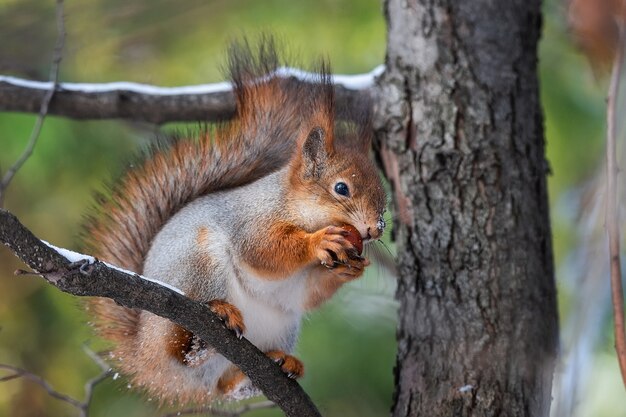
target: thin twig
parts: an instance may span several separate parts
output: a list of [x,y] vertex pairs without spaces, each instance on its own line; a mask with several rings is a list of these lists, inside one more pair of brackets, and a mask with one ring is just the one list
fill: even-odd
[[13,373],[0,379],[0,382],[4,382],[21,377],[28,379],[44,388],[50,396],[57,399],[65,402],[79,409],[82,407],[82,403],[72,398],[53,389],[51,385],[45,380],[42,377],[20,368],[5,364],[0,364],[0,369],[4,369],[13,372]]
[[100,383],[105,380],[110,376],[111,371],[112,370],[108,369],[95,377],[87,381],[85,385],[85,398],[80,407],[80,417],[88,417],[89,410],[93,396],[93,392],[95,387]]
[[111,367],[107,364],[105,360],[92,350],[86,345],[83,346],[83,351],[98,365],[102,372],[107,372],[111,370]]
[[54,50],[53,59],[50,71],[50,79],[52,86],[47,92],[41,104],[38,116],[32,131],[27,145],[24,151],[18,160],[7,170],[0,183],[0,207],[3,206],[7,188],[15,175],[32,154],[35,146],[38,139],[46,116],[48,112],[49,105],[59,84],[59,69],[62,58],[66,35],[64,23],[64,19],[63,0],[57,0],[56,5],[57,39]]
[[617,182],[618,170],[616,160],[616,142],[615,111],[618,95],[623,58],[624,40],[624,33],[623,24],[619,23],[619,42],[614,61],[607,102],[607,143],[606,147],[607,167],[607,190],[606,223],[609,243],[611,288],[614,320],[615,346],[624,386],[626,387],[626,336],[624,324],[624,304],[621,277],[619,224],[617,204]]
[[[26,378],[38,384],[44,388],[51,397],[58,399],[67,403],[78,409],[81,417],[88,417],[89,409],[93,395],[93,391],[96,385],[105,380],[110,376],[111,368],[96,354],[88,348],[84,347],[85,353],[98,364],[102,371],[99,375],[87,381],[85,385],[85,399],[81,402],[67,395],[61,393],[53,389],[49,383],[41,377],[21,368],[5,364],[0,364],[0,369],[4,369],[14,373],[0,377],[0,382],[7,382],[14,379],[21,378]],[[268,400],[244,405],[234,410],[227,410],[209,406],[184,409],[163,415],[162,417],[173,417],[187,415],[203,414],[218,417],[239,417],[248,412],[256,410],[274,408],[278,406],[273,402]]]
[[0,378],[0,382],[7,382],[14,379],[21,378],[26,378],[38,384],[44,388],[51,397],[58,399],[67,403],[78,409],[80,417],[88,417],[88,412],[93,395],[93,391],[96,385],[108,378],[111,372],[110,367],[92,351],[84,346],[85,353],[103,370],[100,374],[87,381],[85,385],[85,399],[81,402],[67,395],[54,390],[48,382],[38,375],[17,367],[5,364],[0,364],[0,369],[12,371],[13,373]]
[[244,414],[251,411],[263,409],[268,409],[277,407],[277,405],[271,401],[263,401],[259,402],[244,405],[234,410],[227,410],[211,407],[201,407],[185,409],[165,414],[160,417],[174,417],[188,415],[204,414],[208,416],[221,417],[239,417]]
[[88,417],[89,410],[93,396],[93,391],[97,385],[108,378],[112,371],[111,367],[99,356],[85,345],[83,348],[84,352],[98,365],[101,370],[101,373],[87,381],[85,385],[85,397],[80,409],[80,417]]

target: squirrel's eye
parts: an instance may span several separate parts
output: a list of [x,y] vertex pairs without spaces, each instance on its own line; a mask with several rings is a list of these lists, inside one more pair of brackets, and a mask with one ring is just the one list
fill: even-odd
[[349,194],[349,190],[348,186],[344,183],[342,182],[338,182],[337,184],[336,182],[334,189],[336,193],[344,196],[348,196]]

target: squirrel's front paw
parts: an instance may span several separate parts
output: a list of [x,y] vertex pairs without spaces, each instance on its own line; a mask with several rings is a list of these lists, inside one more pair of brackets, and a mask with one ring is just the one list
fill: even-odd
[[363,257],[359,257],[355,258],[351,258],[346,262],[342,262],[336,261],[333,268],[331,270],[333,274],[346,281],[350,281],[360,277],[363,274],[364,270],[370,263],[368,259]]
[[225,327],[235,332],[236,336],[241,339],[245,331],[245,327],[242,315],[239,309],[235,306],[223,300],[216,299],[208,302],[208,306],[211,311],[219,316],[220,320],[224,323]]
[[315,257],[324,265],[332,267],[337,259],[340,263],[347,263],[352,258],[358,258],[359,256],[357,251],[353,244],[346,238],[350,232],[340,227],[333,226],[329,226],[312,234],[312,239],[315,252]]

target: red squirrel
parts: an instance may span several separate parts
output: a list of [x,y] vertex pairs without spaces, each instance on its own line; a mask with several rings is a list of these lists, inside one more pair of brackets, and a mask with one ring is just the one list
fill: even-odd
[[[246,41],[230,47],[229,70],[236,99],[236,114],[232,121],[208,128],[196,138],[179,139],[166,147],[157,147],[143,163],[132,167],[112,190],[110,197],[100,199],[98,209],[86,228],[86,240],[95,257],[180,288],[190,298],[204,302],[239,336],[243,335],[278,363],[289,377],[296,378],[304,374],[301,361],[290,355],[296,342],[302,315],[326,301],[344,284],[361,276],[369,261],[354,247],[379,238],[383,232],[386,197],[376,166],[369,158],[371,130],[366,117],[351,116],[352,122],[335,121],[334,92],[327,64],[323,64],[313,81],[277,76],[279,60],[272,40],[265,40],[253,49]],[[241,371],[190,332],[157,315],[120,306],[108,299],[93,299],[90,304],[99,334],[116,344],[109,357],[130,380],[164,402],[206,402],[218,398],[240,397],[255,390]]]

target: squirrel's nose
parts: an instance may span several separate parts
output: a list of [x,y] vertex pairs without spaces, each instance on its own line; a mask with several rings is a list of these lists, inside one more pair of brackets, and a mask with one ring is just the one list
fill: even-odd
[[376,239],[380,237],[382,233],[382,230],[378,228],[373,229],[373,231],[371,227],[368,227],[367,230],[367,240],[374,239]]
[[382,234],[383,231],[386,226],[386,223],[383,216],[381,214],[376,225],[376,226],[380,234]]
[[381,215],[377,221],[375,227],[369,227],[368,225],[367,232],[367,239],[377,239],[381,237],[379,236],[382,236],[385,226],[386,228],[386,223],[384,219]]

